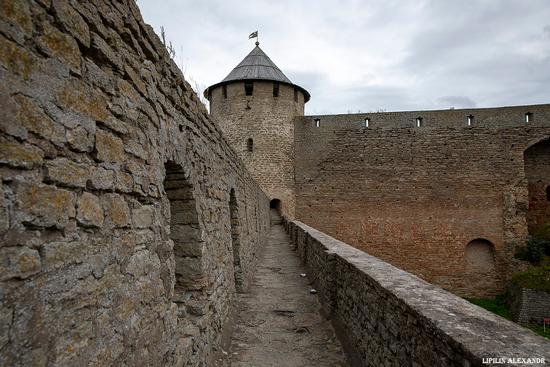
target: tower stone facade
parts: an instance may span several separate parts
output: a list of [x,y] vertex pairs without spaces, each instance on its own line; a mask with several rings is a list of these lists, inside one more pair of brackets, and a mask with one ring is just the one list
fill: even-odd
[[303,88],[292,83],[270,59],[256,42],[256,46],[230,74],[220,82],[206,89],[205,96],[209,99],[211,116],[217,120],[229,142],[242,159],[249,170],[281,212],[293,218],[295,213],[294,160],[294,118],[304,115],[304,106],[310,97],[309,93]]

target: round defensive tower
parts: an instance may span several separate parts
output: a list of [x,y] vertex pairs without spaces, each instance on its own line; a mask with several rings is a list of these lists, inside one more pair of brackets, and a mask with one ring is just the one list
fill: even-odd
[[281,212],[294,218],[295,199],[294,190],[294,118],[304,115],[304,105],[310,98],[310,94],[303,88],[291,82],[263,51],[256,41],[256,46],[222,81],[207,88],[204,93],[210,104],[210,115],[217,120],[229,142],[242,159],[248,169]]

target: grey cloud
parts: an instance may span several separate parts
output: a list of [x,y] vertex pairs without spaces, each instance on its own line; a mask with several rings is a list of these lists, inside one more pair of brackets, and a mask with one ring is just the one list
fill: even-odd
[[313,97],[306,107],[306,113],[343,113],[350,111],[431,109],[435,108],[512,105],[550,102],[547,87],[550,83],[550,3],[546,0],[502,0],[497,2],[476,0],[466,2],[427,0],[413,2],[364,0],[318,1],[314,3],[283,0],[275,2],[267,0],[244,1],[228,0],[197,1],[189,0],[138,0],[145,21],[151,23],[157,32],[164,25],[168,38],[176,47],[178,64],[184,64],[186,75],[202,86],[219,82],[253,48],[253,42],[247,40],[248,34],[258,28],[262,48],[293,82],[309,90]]
[[444,96],[437,99],[439,106],[440,104],[442,108],[448,107],[465,108],[471,108],[476,107],[476,103],[471,99],[467,97],[463,96]]

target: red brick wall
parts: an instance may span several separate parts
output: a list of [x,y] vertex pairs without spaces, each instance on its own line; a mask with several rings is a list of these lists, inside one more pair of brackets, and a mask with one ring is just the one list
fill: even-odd
[[[500,293],[511,270],[513,248],[524,240],[526,233],[527,188],[523,164],[523,152],[535,142],[550,135],[550,105],[513,108],[382,113],[355,115],[309,116],[296,121],[296,217],[309,225],[436,284],[460,294],[488,295]],[[487,239],[494,245],[495,266],[494,279],[478,279],[468,273],[465,261],[465,246],[474,239]],[[525,112],[533,112],[534,119],[528,125],[523,120]],[[415,127],[416,116],[424,117],[422,128]],[[471,113],[475,118],[473,126],[467,126],[466,118]],[[368,130],[364,126],[364,117],[371,118]],[[314,118],[321,118],[320,128],[315,127]],[[542,163],[545,158],[537,158],[536,162]]]
[[546,140],[534,145],[527,150],[524,155],[525,167],[525,172],[528,184],[529,198],[529,208],[527,218],[528,225],[530,233],[536,233],[542,224],[550,223],[550,202],[547,191],[550,186],[550,141]]

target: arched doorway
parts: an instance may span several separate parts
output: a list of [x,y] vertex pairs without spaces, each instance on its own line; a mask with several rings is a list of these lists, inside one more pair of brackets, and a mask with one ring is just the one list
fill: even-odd
[[489,241],[485,239],[475,239],[466,245],[464,257],[464,262],[467,288],[470,295],[474,295],[483,294],[494,289],[496,280],[495,249],[494,245]]
[[275,209],[280,215],[281,213],[281,202],[279,199],[275,198],[270,201],[270,209]]
[[280,224],[282,223],[281,212],[281,202],[280,200],[275,198],[270,201],[270,210],[271,224],[274,225]]
[[527,182],[529,205],[526,217],[528,226],[529,234],[535,234],[545,225],[550,224],[550,138],[532,145],[524,153],[524,166]]

